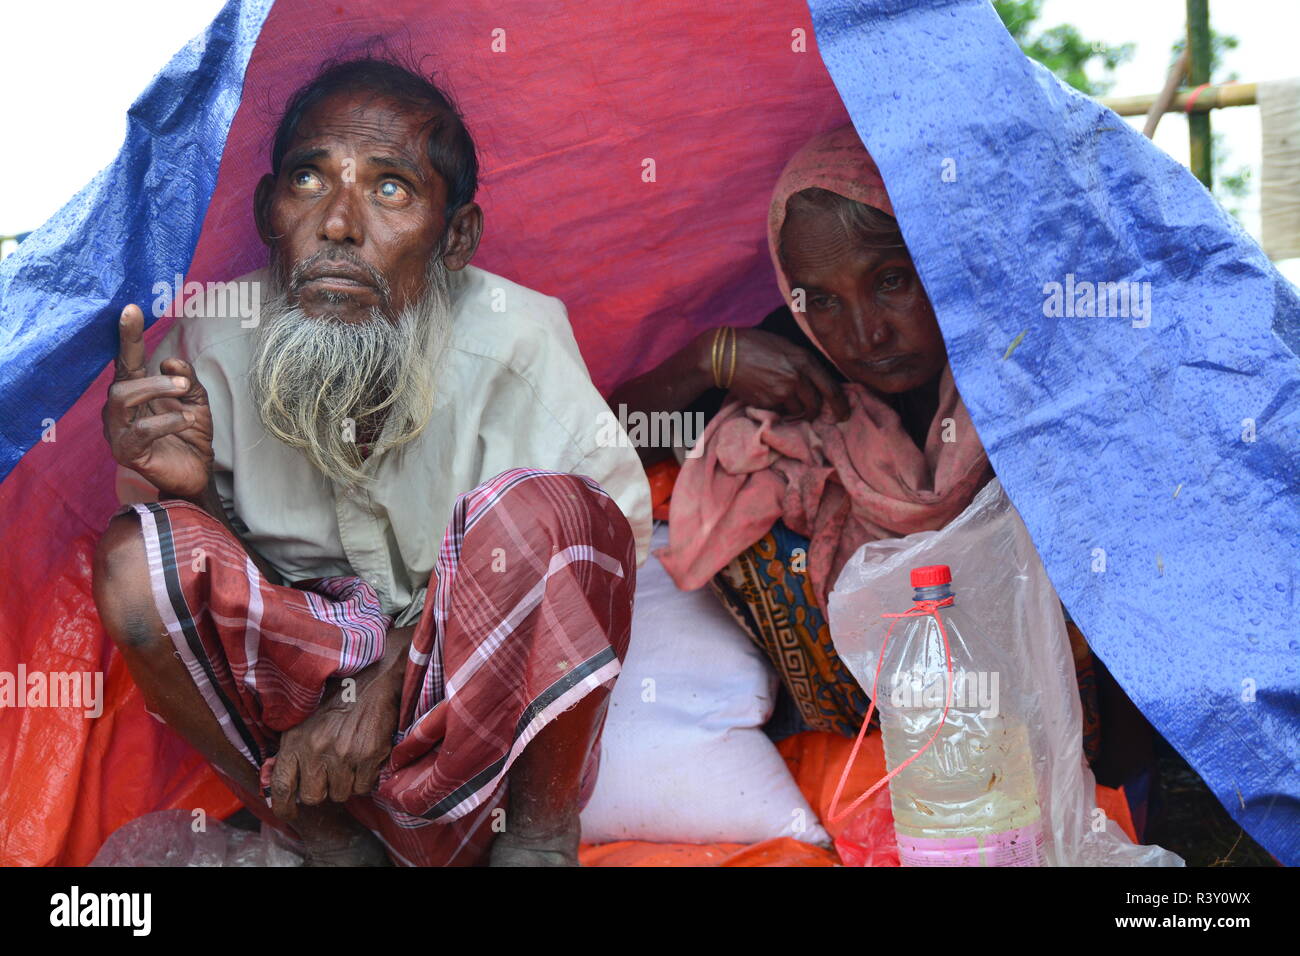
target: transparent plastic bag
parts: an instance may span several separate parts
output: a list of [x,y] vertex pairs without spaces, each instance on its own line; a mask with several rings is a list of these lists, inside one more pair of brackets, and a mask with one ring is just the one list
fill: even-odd
[[92,867],[288,867],[302,866],[303,858],[285,846],[270,828],[263,826],[261,832],[242,830],[217,820],[206,819],[202,830],[195,832],[195,819],[189,810],[174,809],[147,814],[129,822],[113,832],[90,863]]
[[941,564],[951,566],[957,601],[974,621],[1006,624],[985,632],[1014,670],[1008,683],[1021,690],[1020,711],[1027,719],[1041,810],[1046,829],[1045,851],[1050,866],[1182,866],[1181,857],[1158,846],[1136,846],[1095,804],[1095,781],[1082,753],[1082,713],[1073,661],[1060,602],[1021,520],[996,478],[979,493],[969,507],[942,530],[867,543],[847,562],[830,596],[828,612],[835,649],[863,688],[871,688],[888,623],[881,614],[907,610],[912,567]]

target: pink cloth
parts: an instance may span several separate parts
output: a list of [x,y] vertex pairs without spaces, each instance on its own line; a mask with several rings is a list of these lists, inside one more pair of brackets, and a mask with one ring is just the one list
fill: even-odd
[[[946,366],[940,380],[939,406],[921,450],[908,435],[896,410],[869,389],[853,382],[843,387],[852,411],[844,421],[837,423],[828,407],[815,422],[783,420],[777,413],[728,401],[702,434],[697,456],[686,460],[674,488],[669,515],[670,542],[657,553],[679,588],[697,589],[766,533],[777,519],[811,540],[807,566],[817,599],[824,608],[826,597],[847,560],[865,542],[941,528],[966,507],[993,472]],[[880,174],[850,125],[813,139],[794,155],[778,180],[768,217],[769,245],[782,293],[790,304],[790,290],[775,252],[789,196],[808,187],[820,187],[893,214]],[[819,349],[802,313],[793,316]]]

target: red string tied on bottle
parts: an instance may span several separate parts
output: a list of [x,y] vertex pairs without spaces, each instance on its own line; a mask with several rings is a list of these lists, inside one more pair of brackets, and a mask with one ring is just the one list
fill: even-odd
[[[869,707],[861,728],[831,800],[828,818],[830,822],[838,822],[860,807],[864,802],[914,761],[923,755],[937,739],[944,726],[952,703],[954,688],[953,662],[948,638],[942,617],[938,612],[939,608],[952,605],[955,597],[951,595],[942,599],[916,601],[907,612],[881,614],[882,618],[893,619],[887,631],[880,653],[874,677]],[[936,620],[943,643],[946,665],[947,687],[944,707],[939,724],[934,733],[921,748],[879,780],[841,811],[837,809],[850,772],[869,728],[871,717],[876,708],[879,679],[886,652],[894,628],[900,619],[933,616]]]

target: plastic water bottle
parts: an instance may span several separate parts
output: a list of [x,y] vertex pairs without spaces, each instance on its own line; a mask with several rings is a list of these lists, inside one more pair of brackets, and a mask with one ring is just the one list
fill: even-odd
[[[952,602],[935,608],[943,620],[952,657],[952,703],[936,740],[890,781],[892,807],[901,863],[905,866],[1038,866],[1046,865],[1033,756],[1024,719],[1010,711],[1017,697],[1001,678],[1013,672],[975,626]],[[923,748],[939,728],[949,684],[944,643],[934,615],[899,618],[881,666],[877,691],[886,761],[891,771]],[[952,597],[950,568],[944,564],[913,569],[910,575],[916,601],[944,601]]]

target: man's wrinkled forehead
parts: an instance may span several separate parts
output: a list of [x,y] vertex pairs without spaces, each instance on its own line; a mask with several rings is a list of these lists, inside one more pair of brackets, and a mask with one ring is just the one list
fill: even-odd
[[420,110],[382,93],[361,90],[335,92],[309,108],[296,126],[281,166],[283,170],[322,159],[351,159],[356,163],[391,166],[404,171],[421,181],[427,181],[435,175],[425,147],[428,119]]

